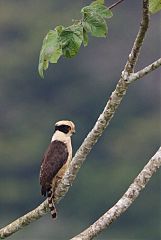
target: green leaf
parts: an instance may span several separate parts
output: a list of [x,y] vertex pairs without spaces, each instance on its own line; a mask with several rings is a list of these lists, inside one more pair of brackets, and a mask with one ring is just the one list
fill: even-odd
[[62,54],[62,48],[59,39],[59,35],[57,30],[50,30],[44,39],[43,42],[42,48],[40,54],[39,60],[39,64],[38,68],[40,76],[43,78],[44,76],[43,74],[43,70],[45,70],[48,68],[49,62],[52,63],[57,63],[58,60]]
[[105,18],[109,18],[112,17],[112,13],[106,6],[102,4],[97,1],[94,1],[93,3],[88,6],[84,7],[81,11],[83,14],[83,23],[82,23],[84,28],[87,32],[91,32],[92,35],[96,37],[104,37],[107,35],[108,29],[107,24],[105,20]]
[[79,23],[78,23],[64,29],[62,31],[60,34],[60,38],[62,45],[62,51],[64,56],[70,58],[75,56],[78,52],[83,40],[83,26]]
[[88,44],[88,35],[87,31],[83,28],[83,45],[86,47]]
[[92,36],[99,37],[105,37],[107,34],[108,30],[106,22],[102,17],[96,14],[97,15],[88,14],[85,21],[83,21],[83,25],[84,29],[88,32],[91,32]]
[[149,0],[149,11],[153,14],[161,10],[161,0]]
[[96,1],[92,2],[89,6],[83,8],[81,11],[86,16],[90,14],[95,14],[93,15],[97,14],[104,18],[111,18],[113,16],[112,11],[105,6],[106,5],[101,4]]
[[113,15],[112,11],[105,6],[106,5],[101,4],[96,1],[94,2],[89,6],[91,10],[92,11],[100,15],[101,17],[106,18],[111,18]]

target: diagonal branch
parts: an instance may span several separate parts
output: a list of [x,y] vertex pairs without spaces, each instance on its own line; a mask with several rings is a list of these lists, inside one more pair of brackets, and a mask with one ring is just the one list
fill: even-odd
[[[130,75],[133,71],[138,58],[141,47],[148,27],[149,20],[148,5],[149,0],[143,0],[143,11],[141,25],[135,41],[130,54],[128,60],[122,73],[122,75],[114,91],[111,95],[103,111],[99,117],[90,133],[89,133],[76,153],[70,166],[64,177],[56,190],[55,195],[56,195],[55,202],[58,202],[67,192],[69,188],[73,182],[81,166],[92,149],[106,128],[109,124],[128,89],[129,84],[126,80]],[[43,216],[48,210],[47,201],[45,202],[29,213],[28,213],[0,230],[0,238],[5,238],[11,235],[25,226],[29,224],[35,220]]]
[[116,204],[111,208],[94,223],[88,228],[78,235],[72,238],[71,240],[90,240],[100,233],[105,229],[112,223],[122,215],[131,205],[139,195],[141,191],[146,185],[149,181],[153,175],[161,165],[161,146],[158,151],[156,153],[150,160],[147,164],[135,179],[133,183],[130,185],[128,189]]
[[127,80],[128,83],[131,83],[143,77],[149,73],[155,70],[161,66],[161,58],[157,60],[151,64],[147,66],[141,70],[137,72],[130,75]]

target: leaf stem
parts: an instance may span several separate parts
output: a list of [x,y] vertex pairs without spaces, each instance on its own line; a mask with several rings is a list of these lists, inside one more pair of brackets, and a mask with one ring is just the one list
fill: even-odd
[[125,0],[120,0],[118,1],[107,8],[111,9],[118,5],[119,4]]

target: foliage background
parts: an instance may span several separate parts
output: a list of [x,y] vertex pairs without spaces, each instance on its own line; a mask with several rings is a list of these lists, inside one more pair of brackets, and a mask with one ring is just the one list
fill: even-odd
[[[126,60],[139,26],[141,0],[132,1],[128,0],[118,6],[113,10],[114,16],[109,22],[109,34],[107,39],[101,39],[91,38],[87,48],[82,47],[78,56],[70,60],[61,58],[57,65],[50,65],[44,80],[40,79],[37,70],[38,58],[43,38],[49,29],[53,29],[58,24],[71,25],[71,19],[80,19],[79,11],[91,1],[47,1],[1,0],[0,5],[0,86],[0,187],[1,191],[0,206],[0,225],[4,225],[35,207],[43,200],[40,194],[38,178],[40,165],[43,154],[46,149],[52,134],[54,122],[60,119],[71,119],[76,123],[77,132],[73,139],[75,152],[94,123],[102,110],[110,94],[114,89]],[[63,240],[68,239],[78,233],[95,220],[116,202],[121,196],[132,181],[159,146],[160,138],[159,114],[160,104],[160,98],[159,69],[131,86],[126,96],[109,127],[87,159],[70,191],[58,206],[59,214],[56,223],[52,221],[49,214],[11,237],[12,240],[27,239],[52,239]],[[152,240],[160,239],[160,187],[159,174],[156,174],[139,198],[132,206],[110,229],[99,236],[100,240],[108,239],[113,240],[127,239]],[[142,52],[137,69],[149,64],[160,56],[159,45],[160,33],[159,29],[160,15],[156,14],[151,17],[151,25]],[[107,1],[108,6],[115,1]]]

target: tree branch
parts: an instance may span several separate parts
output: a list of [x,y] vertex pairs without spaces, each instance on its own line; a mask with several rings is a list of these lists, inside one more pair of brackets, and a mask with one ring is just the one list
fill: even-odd
[[[109,124],[128,89],[129,83],[124,79],[127,79],[133,71],[135,65],[148,27],[149,20],[148,7],[148,0],[143,0],[143,14],[140,28],[133,46],[127,62],[121,76],[120,80],[119,80],[115,90],[112,93],[103,111],[99,117],[93,128],[89,133],[76,153],[67,172],[56,190],[55,195],[55,203],[57,203],[67,192],[69,188],[73,182],[81,166],[90,152],[93,147],[106,128]],[[46,201],[38,207],[29,213],[26,214],[0,230],[0,238],[5,238],[7,237],[44,215],[48,210],[47,202]]]
[[129,55],[129,57],[124,69],[122,72],[122,78],[129,84],[136,80],[141,78],[150,72],[154,70],[160,66],[161,64],[161,59],[159,59],[150,65],[136,73],[133,73],[134,69],[135,66],[140,53],[140,50],[142,46],[145,36],[149,26],[149,0],[143,0],[143,15],[139,31],[136,38],[131,52]]
[[142,46],[145,36],[146,33],[148,29],[149,25],[149,0],[143,0],[143,6],[142,19],[140,25],[140,27],[137,36],[135,40],[130,54],[129,55],[128,60],[125,66],[125,68],[123,72],[126,76],[133,72],[139,55],[140,54],[140,50]]
[[90,240],[100,233],[105,229],[122,214],[127,210],[139,195],[141,190],[144,188],[149,181],[153,175],[161,165],[161,146],[158,151],[156,153],[150,160],[140,173],[135,179],[128,189],[116,204],[111,208],[94,223],[88,228],[78,235],[72,238],[71,240]]
[[128,83],[131,83],[143,77],[149,73],[153,71],[161,66],[161,58],[157,60],[151,64],[147,66],[141,70],[137,72],[130,75],[127,80]]

